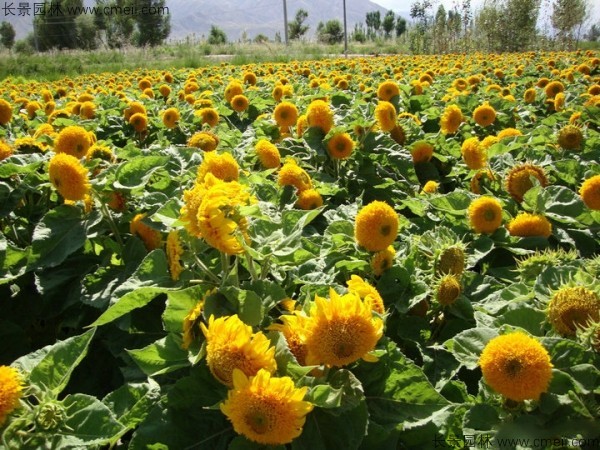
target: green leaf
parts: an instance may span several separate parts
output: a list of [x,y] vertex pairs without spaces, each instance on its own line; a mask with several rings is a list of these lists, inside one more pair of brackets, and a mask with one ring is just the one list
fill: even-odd
[[15,361],[14,365],[24,372],[29,373],[28,380],[29,383],[37,386],[44,391],[50,391],[56,398],[66,386],[74,370],[87,354],[89,345],[95,333],[95,329],[91,329],[81,335],[72,337],[50,346],[47,346],[28,355],[22,357]]
[[153,155],[147,156],[138,157],[119,166],[116,172],[116,180],[114,184],[115,188],[120,189],[134,189],[142,187],[147,183],[155,171],[164,167],[169,161],[168,156]]
[[495,329],[487,328],[475,328],[463,331],[450,340],[445,342],[445,346],[453,353],[457,360],[463,364],[468,369],[474,369],[478,367],[478,362],[482,351],[487,343],[493,338],[499,335]]
[[542,311],[537,310],[526,304],[520,303],[522,304],[516,304],[513,309],[508,310],[495,320],[493,323],[499,327],[502,325],[510,325],[516,327],[523,328],[531,334],[535,336],[544,336],[544,325],[546,321],[546,314]]
[[183,350],[181,346],[181,339],[176,338],[174,334],[169,334],[168,336],[157,341],[141,349],[133,350],[127,350],[127,352],[146,375],[151,376],[168,373],[173,371],[190,365],[187,356],[187,351]]
[[182,333],[182,325],[185,318],[188,314],[204,296],[208,289],[201,286],[195,286],[181,290],[167,292],[167,301],[165,310],[163,314],[163,321],[165,331],[173,333]]
[[558,369],[566,369],[583,363],[589,360],[589,353],[586,348],[576,342],[560,338],[547,337],[542,339],[542,344],[546,349],[550,355],[552,364]]
[[232,440],[228,447],[228,450],[285,450],[286,447],[282,445],[277,446],[265,445],[258,444],[254,442],[249,440],[242,436],[238,436]]
[[62,205],[49,211],[35,227],[32,238],[31,254],[29,256],[28,265],[30,269],[37,269],[45,267],[54,267],[65,261],[68,256],[81,248],[87,238],[87,231],[81,209],[73,206]]
[[154,380],[149,379],[148,383],[127,383],[121,386],[116,390],[107,395],[102,401],[113,413],[120,423],[130,428],[134,428],[147,417],[151,409],[160,399],[160,387]]

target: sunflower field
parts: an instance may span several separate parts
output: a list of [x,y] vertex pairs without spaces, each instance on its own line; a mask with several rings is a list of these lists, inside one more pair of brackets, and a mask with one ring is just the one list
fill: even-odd
[[0,88],[0,449],[231,449],[395,449],[472,448],[533,449],[600,449],[600,56],[590,52],[487,55],[393,56],[164,70],[142,70],[88,75],[51,82],[4,79]]

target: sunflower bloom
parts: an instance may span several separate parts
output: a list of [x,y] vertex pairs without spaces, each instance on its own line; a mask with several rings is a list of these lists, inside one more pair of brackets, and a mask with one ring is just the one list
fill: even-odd
[[307,110],[307,122],[310,127],[316,127],[321,129],[326,134],[330,131],[333,126],[333,113],[329,104],[322,100],[317,99],[311,102]]
[[65,153],[57,153],[51,160],[48,167],[49,178],[52,184],[64,199],[74,201],[83,200],[89,192],[91,186],[88,180],[88,170],[82,166],[77,158]]
[[502,222],[502,205],[497,199],[487,196],[482,196],[472,201],[468,209],[468,214],[471,227],[477,233],[491,234],[498,229]]
[[306,365],[306,354],[307,356],[306,340],[309,321],[309,318],[299,311],[294,311],[292,306],[292,314],[287,314],[280,316],[281,324],[277,323],[273,324],[268,328],[271,330],[278,331],[282,333],[285,339],[289,349],[296,359],[299,364],[303,366]]
[[386,203],[381,201],[374,201],[360,209],[356,217],[354,233],[357,244],[372,252],[382,251],[394,242],[397,236],[399,225],[399,221],[398,216],[394,209]]
[[214,151],[217,147],[220,141],[219,137],[215,134],[209,131],[200,131],[191,136],[188,140],[187,145],[190,147],[198,148],[206,152],[210,152]]
[[220,154],[215,154],[213,151],[208,153],[204,154],[204,159],[198,169],[197,180],[201,182],[205,179],[206,175],[210,173],[217,178],[224,181],[231,181],[238,180],[239,176],[239,166],[231,154],[227,152]]
[[552,375],[552,366],[548,352],[538,341],[521,332],[516,332],[499,336],[489,341],[481,354],[479,362],[485,382],[495,391],[514,401],[537,400],[542,393],[547,391]]
[[523,198],[526,192],[534,186],[532,179],[536,179],[540,186],[545,187],[549,184],[543,168],[530,164],[521,164],[523,165],[516,166],[509,171],[506,181],[506,188],[509,194],[519,203],[523,201]]
[[439,184],[438,182],[433,180],[428,180],[423,187],[422,192],[422,193],[429,194],[437,193],[439,188]]
[[552,81],[547,84],[546,85],[544,89],[546,96],[549,99],[553,99],[555,98],[557,94],[564,92],[565,87],[564,86],[560,81]]
[[22,394],[22,381],[18,372],[12,367],[2,365],[0,368],[0,427],[2,427],[8,415],[19,406],[19,401]]
[[323,364],[329,367],[342,367],[353,363],[362,358],[370,359],[368,353],[372,351],[383,334],[383,323],[381,319],[373,317],[371,300],[367,299],[363,302],[357,294],[351,293],[341,296],[331,289],[329,300],[318,296],[315,297],[315,303],[310,312],[310,322],[306,342],[308,351],[306,360],[307,364]]
[[412,159],[414,164],[425,163],[430,161],[433,155],[434,148],[431,144],[425,141],[418,141],[413,144],[411,149],[411,153]]
[[244,95],[242,94],[238,94],[240,95],[235,95],[231,100],[230,105],[234,111],[238,112],[239,113],[244,112],[249,106],[249,102],[248,98]]
[[166,128],[172,129],[176,127],[178,122],[180,118],[180,112],[175,108],[169,108],[162,112],[162,121]]
[[296,203],[296,206],[304,210],[310,210],[318,208],[323,205],[323,200],[319,192],[314,189],[308,189],[301,191],[298,195],[298,199]]
[[4,126],[5,125],[6,125],[11,121],[12,117],[12,106],[6,100],[2,99],[0,99],[0,125]]
[[399,95],[400,91],[398,85],[393,81],[388,80],[383,82],[378,86],[377,93],[379,100],[387,101],[388,102],[394,97]]
[[464,120],[464,117],[460,108],[456,105],[448,105],[445,109],[440,119],[440,127],[442,134],[446,135],[449,134],[453,134],[457,132],[461,124]]
[[481,169],[486,166],[487,160],[487,153],[486,148],[482,146],[477,137],[471,137],[464,141],[461,147],[461,151],[463,159],[468,168],[472,170],[477,170]]
[[79,126],[67,126],[58,134],[54,143],[54,149],[56,153],[65,153],[73,156],[77,158],[81,158],[85,157],[89,149],[93,143],[88,132],[83,128]]
[[548,238],[552,233],[552,225],[544,216],[537,214],[533,214],[525,212],[521,212],[516,217],[511,220],[507,226],[508,231],[512,236],[523,237],[539,237],[537,236]]
[[579,193],[583,201],[588,208],[596,210],[600,210],[600,175],[596,175],[584,181],[579,191]]
[[478,106],[473,113],[473,118],[476,123],[482,127],[486,127],[490,125],[495,121],[496,117],[496,112],[494,108],[486,102],[482,105]]
[[141,113],[134,113],[129,119],[129,123],[134,129],[137,133],[141,133],[145,131],[146,131],[148,123],[148,117]]
[[272,143],[265,139],[260,139],[255,146],[255,151],[258,157],[263,168],[268,169],[272,169],[279,168],[281,164],[281,158],[280,153],[277,147]]
[[306,171],[297,165],[297,163],[292,159],[287,159],[285,163],[279,172],[278,179],[278,185],[283,186],[290,185],[295,187],[300,192],[312,188],[312,182],[310,177]]
[[278,104],[275,108],[273,113],[273,117],[277,124],[281,127],[290,127],[296,125],[298,118],[298,109],[294,104],[290,102],[285,101]]
[[171,277],[174,281],[178,280],[183,269],[181,265],[181,256],[183,253],[183,249],[180,242],[179,235],[177,230],[173,230],[168,233],[166,244],[166,251],[167,257],[169,264],[169,269]]
[[566,337],[575,335],[578,327],[583,327],[592,322],[597,322],[600,318],[600,297],[593,291],[582,286],[574,287],[566,286],[558,290],[553,296],[549,303],[547,312],[548,318],[554,329],[559,334]]
[[248,376],[256,375],[262,368],[268,373],[273,373],[277,368],[275,357],[275,349],[270,342],[262,332],[252,333],[252,328],[241,321],[237,315],[223,317],[216,319],[211,315],[207,326],[203,323],[199,324],[207,342],[207,363],[212,374],[218,381],[229,387],[233,387],[233,369],[238,369]]
[[397,119],[397,115],[396,110],[393,104],[389,102],[385,101],[380,101],[375,109],[375,116],[377,123],[382,131],[388,132],[394,129],[396,125]]
[[252,441],[265,445],[281,445],[289,443],[301,434],[307,415],[313,408],[312,404],[303,400],[308,387],[296,388],[291,378],[287,377],[272,377],[268,371],[262,369],[254,376],[249,378],[241,370],[234,370],[233,377],[233,389],[229,391],[227,399],[220,406],[221,410],[231,422],[235,431]]
[[373,271],[373,274],[377,277],[381,276],[385,271],[392,267],[396,253],[395,248],[391,245],[386,248],[386,249],[376,252],[373,256],[371,260],[371,267]]
[[200,119],[202,124],[208,124],[212,129],[219,123],[220,117],[216,109],[208,107],[207,108],[203,108],[194,113],[194,115],[200,117]]
[[559,131],[557,139],[560,147],[566,150],[580,150],[582,146],[584,138],[581,129],[577,126],[569,124],[565,126]]
[[3,141],[0,140],[0,161],[1,161],[7,158],[13,154],[14,152],[13,148],[7,143]]
[[204,295],[202,300],[198,301],[194,307],[190,310],[184,319],[182,326],[183,330],[182,344],[181,347],[186,350],[195,342],[197,342],[201,334],[200,324],[202,320],[202,314],[206,297],[217,291],[216,288]]
[[350,280],[347,281],[348,289],[350,293],[355,293],[364,301],[368,299],[371,304],[372,310],[380,314],[385,314],[385,306],[382,298],[376,288],[360,277],[356,275],[352,275]]
[[146,248],[149,251],[160,248],[162,241],[161,233],[157,230],[145,224],[142,220],[146,217],[146,213],[140,213],[133,218],[130,224],[130,233],[139,237],[143,241]]
[[329,140],[327,144],[327,148],[330,156],[334,159],[338,159],[342,160],[350,157],[353,151],[355,144],[354,142],[348,133],[337,133],[332,136]]
[[443,276],[442,276],[438,284],[436,294],[436,298],[439,304],[446,306],[453,304],[458,298],[462,292],[462,288],[458,276],[453,274],[448,274]]

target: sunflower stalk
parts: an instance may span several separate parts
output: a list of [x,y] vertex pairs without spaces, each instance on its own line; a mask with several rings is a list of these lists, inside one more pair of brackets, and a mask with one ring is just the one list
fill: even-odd
[[95,196],[99,200],[100,204],[101,211],[106,219],[113,234],[122,252],[124,249],[124,245],[116,224],[103,198],[99,194],[98,192],[93,189],[91,191],[93,196]]
[[257,274],[254,264],[254,261],[250,255],[247,251],[244,251],[244,255],[247,265],[249,271],[251,276],[251,281],[256,281],[260,279]]
[[193,255],[195,261],[198,266],[212,281],[218,285],[222,284],[221,283],[221,280],[208,268],[196,254]]

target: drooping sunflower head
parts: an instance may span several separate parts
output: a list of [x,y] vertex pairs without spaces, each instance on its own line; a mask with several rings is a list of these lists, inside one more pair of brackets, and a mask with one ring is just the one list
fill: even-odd
[[262,332],[253,333],[251,327],[242,322],[237,315],[216,318],[211,316],[207,325],[200,323],[201,329],[206,339],[207,363],[212,374],[218,381],[229,387],[233,387],[233,369],[238,369],[248,376],[255,376],[262,368],[269,373],[274,373],[277,368],[275,360],[275,349],[270,342]]
[[524,99],[525,103],[530,104],[534,102],[536,98],[536,92],[535,88],[528,88],[524,93]]
[[161,247],[162,243],[162,236],[160,232],[143,222],[143,219],[148,215],[145,213],[140,213],[135,216],[130,223],[130,230],[131,234],[139,237],[144,243],[147,250],[150,251]]
[[453,134],[457,132],[461,124],[465,120],[461,110],[458,106],[453,104],[446,107],[440,119],[440,127],[442,134]]
[[182,326],[183,330],[182,345],[183,350],[187,350],[193,343],[198,341],[199,337],[202,335],[200,325],[203,319],[202,314],[205,301],[205,297],[209,295],[208,292],[203,299],[197,302],[195,306],[190,310],[184,319]]
[[433,155],[434,150],[433,145],[425,141],[421,140],[414,143],[411,149],[411,153],[412,159],[414,164],[424,163],[430,161]]
[[538,214],[533,214],[525,212],[521,212],[516,217],[511,220],[507,226],[508,231],[512,236],[523,237],[543,237],[548,238],[552,233],[552,226],[548,219],[542,215]]
[[355,146],[354,142],[348,133],[336,133],[328,140],[327,144],[327,148],[330,156],[334,159],[339,159],[341,160],[349,158],[351,155]]
[[16,152],[21,154],[26,153],[43,153],[47,151],[48,147],[46,143],[33,137],[28,136],[24,136],[15,140],[13,144],[14,148]]
[[502,204],[496,198],[488,196],[482,196],[472,201],[468,209],[469,220],[471,227],[477,233],[491,234],[499,228],[502,223]]
[[398,86],[396,82],[389,80],[380,83],[377,89],[377,97],[381,100],[389,102],[395,96],[399,95],[400,91]]
[[542,167],[531,164],[522,164],[512,168],[507,175],[506,180],[506,188],[509,194],[519,203],[523,201],[523,197],[528,190],[534,187],[534,182],[543,187],[548,186],[548,180]]
[[405,132],[403,127],[398,122],[390,131],[390,137],[397,143],[402,146],[404,146],[406,142],[406,132]]
[[370,300],[372,310],[380,314],[385,314],[385,307],[383,299],[375,287],[357,275],[352,275],[350,280],[346,282],[349,292],[357,294],[363,301]]
[[459,276],[454,274],[447,274],[440,277],[436,287],[436,299],[440,305],[447,306],[453,304],[458,298],[462,292],[462,288]]
[[287,159],[278,174],[278,184],[281,186],[286,186],[288,185],[293,186],[300,192],[312,188],[312,181],[308,173],[297,164],[295,160],[291,159]]
[[296,125],[298,118],[298,110],[296,106],[291,102],[283,101],[276,106],[273,113],[273,117],[277,124],[281,127],[290,127]]
[[371,267],[374,275],[377,277],[381,276],[384,272],[392,267],[396,255],[396,251],[392,245],[390,245],[385,249],[377,252],[372,256],[371,261]]
[[307,415],[313,408],[312,404],[304,400],[308,387],[296,388],[291,378],[287,377],[272,377],[268,371],[260,369],[255,376],[248,377],[240,370],[233,370],[233,388],[229,391],[227,399],[220,406],[221,410],[231,422],[235,431],[250,440],[263,445],[282,445],[290,443],[301,434]]
[[496,178],[492,171],[488,168],[489,169],[483,169],[478,171],[472,178],[470,182],[470,186],[471,192],[478,195],[482,195],[482,187],[488,185],[492,182],[496,180]]
[[581,128],[575,125],[570,124],[563,127],[559,132],[557,137],[558,143],[560,147],[566,150],[581,150],[583,143],[584,139],[583,134]]
[[187,144],[190,147],[198,148],[206,152],[210,152],[214,151],[218,147],[220,140],[218,136],[210,131],[199,131],[194,134],[188,139]]
[[600,318],[600,298],[596,292],[581,286],[563,286],[554,293],[548,305],[547,313],[549,322],[552,324],[554,330],[561,335],[566,337],[575,335],[578,328],[582,328],[591,322],[597,322]]
[[125,120],[129,121],[132,115],[139,113],[145,115],[147,115],[147,111],[145,107],[142,103],[133,101],[135,102],[130,102],[127,107],[124,111],[124,116]]
[[272,143],[265,139],[260,139],[255,145],[255,151],[257,155],[262,166],[266,169],[272,169],[279,168],[281,164],[281,158],[280,153],[277,147]]
[[308,121],[307,116],[304,114],[298,117],[296,124],[296,133],[298,137],[302,137],[302,136],[308,127]]
[[354,233],[357,244],[369,251],[374,252],[381,251],[385,249],[394,242],[397,236],[399,225],[398,215],[391,206],[384,202],[380,201],[373,201],[361,209],[356,216]]
[[83,128],[79,126],[68,126],[59,132],[54,142],[54,149],[56,153],[65,153],[73,156],[77,158],[81,158],[85,157],[92,143],[89,133]]
[[481,144],[477,136],[466,139],[462,144],[461,149],[462,158],[469,169],[474,170],[478,170],[484,168],[487,163],[487,151]]
[[204,154],[204,159],[198,168],[197,181],[202,183],[208,173],[221,180],[228,181],[238,180],[239,176],[239,165],[229,152],[225,152],[221,154],[217,154],[214,152],[209,152]]
[[18,371],[13,368],[8,366],[0,365],[0,427],[2,427],[7,418],[7,416],[19,406],[19,401],[22,395],[22,380]]
[[383,323],[381,319],[373,317],[371,301],[367,299],[363,302],[357,294],[352,293],[340,295],[331,289],[329,299],[316,296],[314,304],[310,312],[310,320],[306,343],[308,352],[306,360],[307,364],[323,364],[329,367],[340,367],[348,365],[362,358],[370,358],[368,353],[372,351],[383,334]]
[[548,352],[537,340],[521,332],[514,332],[493,338],[486,345],[480,357],[479,362],[485,382],[495,391],[507,398],[514,401],[537,400],[542,393],[547,391],[552,375],[552,366]]
[[304,210],[310,210],[318,208],[323,205],[323,200],[320,194],[317,190],[313,189],[306,189],[298,193],[298,199],[296,203],[296,206]]
[[180,116],[179,110],[173,107],[165,110],[162,114],[162,121],[165,126],[170,129],[175,128],[179,122]]
[[584,181],[579,191],[579,193],[583,201],[588,208],[596,210],[600,210],[600,175],[596,175],[591,177]]
[[396,125],[397,121],[397,113],[395,108],[393,104],[389,102],[385,101],[379,101],[375,110],[375,116],[377,123],[382,131],[392,131]]
[[478,106],[473,113],[473,118],[476,123],[482,127],[486,127],[494,123],[496,116],[496,112],[494,108],[486,102],[482,105]]
[[88,193],[91,187],[88,178],[88,170],[82,166],[79,160],[75,157],[65,153],[57,153],[51,160],[48,167],[49,178],[52,184],[64,199],[74,201],[83,200]]

